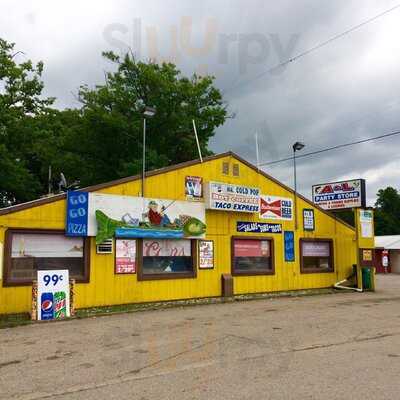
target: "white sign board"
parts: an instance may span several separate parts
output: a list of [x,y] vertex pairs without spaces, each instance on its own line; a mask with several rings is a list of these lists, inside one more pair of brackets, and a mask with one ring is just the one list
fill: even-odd
[[234,212],[259,213],[259,206],[260,192],[258,188],[242,186],[231,184],[215,182],[208,182],[205,186],[205,194],[206,208],[209,209]]
[[37,273],[38,290],[37,297],[37,314],[38,320],[44,320],[61,319],[70,316],[70,299],[69,276],[69,270],[51,270],[45,271],[40,269]]
[[317,205],[326,210],[336,210],[360,207],[365,207],[365,180],[361,179],[352,180],[337,182],[320,184],[312,186],[312,192],[313,202]]
[[360,214],[361,235],[361,237],[366,238],[372,238],[373,236],[373,215],[371,211],[369,210],[359,210]]
[[260,218],[266,219],[281,220],[292,220],[293,216],[293,203],[292,199],[288,198],[280,197],[276,196],[262,195],[260,199]]

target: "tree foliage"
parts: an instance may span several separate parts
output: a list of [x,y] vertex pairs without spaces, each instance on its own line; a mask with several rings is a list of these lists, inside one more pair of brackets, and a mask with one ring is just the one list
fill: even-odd
[[81,187],[141,172],[142,154],[143,114],[145,106],[156,107],[156,116],[147,121],[146,149],[148,170],[197,158],[198,154],[192,124],[194,118],[203,155],[211,154],[208,144],[216,129],[225,122],[227,115],[226,105],[219,90],[214,87],[213,78],[194,75],[190,78],[183,77],[175,65],[168,63],[159,64],[138,61],[128,54],[122,58],[111,52],[103,53],[104,57],[115,64],[115,71],[106,73],[106,82],[91,88],[85,84],[79,88],[80,107],[75,109],[59,110],[52,107],[54,98],[43,98],[42,92],[44,87],[42,81],[43,63],[33,64],[30,60],[18,64],[16,60],[24,57],[15,53],[14,45],[0,39],[0,207],[30,200],[46,193],[48,168],[52,166],[53,174],[57,177],[62,170],[69,181],[80,180]]
[[375,206],[375,235],[396,235],[400,234],[400,193],[394,187],[386,187],[388,188],[378,190]]

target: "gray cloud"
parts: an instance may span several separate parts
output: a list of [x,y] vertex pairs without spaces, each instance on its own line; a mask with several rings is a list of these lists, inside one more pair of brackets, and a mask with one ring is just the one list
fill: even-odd
[[[73,94],[81,84],[94,85],[104,80],[103,71],[114,67],[100,58],[102,50],[122,51],[130,48],[144,60],[156,52],[157,59],[174,59],[183,73],[190,74],[195,70],[213,74],[236,116],[219,129],[211,144],[214,152],[232,150],[255,163],[254,133],[258,131],[261,162],[290,156],[292,142],[303,139],[307,146],[304,151],[312,151],[328,146],[377,135],[399,129],[398,113],[400,106],[398,69],[400,58],[398,35],[398,10],[278,70],[253,79],[287,57],[301,52],[394,5],[393,0],[337,0],[333,3],[314,0],[268,2],[257,0],[246,1],[232,0],[193,2],[150,0],[144,3],[139,1],[55,2],[47,0],[40,2],[3,0],[0,36],[17,43],[17,47],[34,60],[45,61],[46,94],[57,97],[59,108],[77,105]],[[377,189],[386,185],[396,186],[400,175],[397,151],[400,137],[335,151],[299,160],[299,191],[309,197],[312,184],[330,180],[362,176],[366,178],[369,201],[373,202]],[[292,185],[292,166],[289,162],[263,168],[287,184]],[[182,39],[183,21],[191,22],[191,35]],[[284,53],[293,38],[297,38],[291,51]],[[206,33],[212,38],[205,44]]]

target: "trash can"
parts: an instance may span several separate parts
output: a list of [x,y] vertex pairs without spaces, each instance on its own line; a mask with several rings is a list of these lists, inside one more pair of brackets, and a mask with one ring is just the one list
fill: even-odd
[[371,268],[367,267],[363,267],[365,268],[362,268],[362,278],[363,290],[372,290],[373,286],[372,285],[372,273]]

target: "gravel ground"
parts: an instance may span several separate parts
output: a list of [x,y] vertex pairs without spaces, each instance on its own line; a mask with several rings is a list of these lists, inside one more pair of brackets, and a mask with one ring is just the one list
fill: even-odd
[[306,297],[268,299],[115,315],[54,323],[38,324],[0,330],[0,399],[136,399],[140,400],[165,399],[208,399],[275,399],[350,399],[375,400],[400,398],[400,275],[378,276],[378,289],[376,293],[344,293]]

